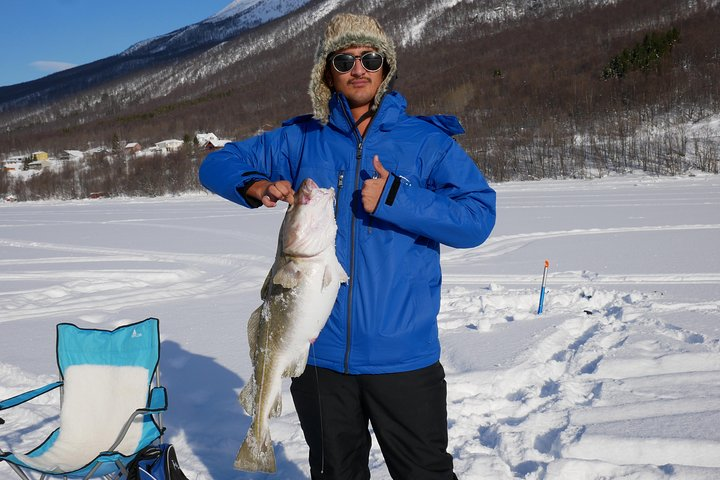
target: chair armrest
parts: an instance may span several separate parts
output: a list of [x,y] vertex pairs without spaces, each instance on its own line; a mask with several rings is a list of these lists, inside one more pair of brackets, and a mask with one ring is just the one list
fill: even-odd
[[151,391],[149,401],[144,413],[156,413],[161,412],[167,410],[167,392],[165,387],[154,387]]
[[28,401],[57,388],[63,385],[62,380],[36,389],[23,393],[2,401],[0,401],[0,410],[8,409]]
[[167,409],[167,392],[165,387],[154,387],[151,391],[147,407],[135,410],[127,420],[113,445],[104,453],[114,452],[117,447],[122,441],[135,418],[139,415],[144,415],[162,412]]

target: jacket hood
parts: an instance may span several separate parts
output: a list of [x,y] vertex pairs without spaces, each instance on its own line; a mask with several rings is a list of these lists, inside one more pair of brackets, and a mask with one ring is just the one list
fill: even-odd
[[329,55],[335,51],[354,46],[370,46],[376,49],[384,56],[389,69],[376,94],[371,110],[376,110],[384,94],[391,89],[391,83],[395,77],[397,70],[395,45],[392,40],[388,37],[374,18],[362,15],[344,14],[338,14],[332,18],[326,28],[324,36],[317,48],[309,86],[309,92],[313,107],[313,116],[324,124],[328,122],[329,108],[328,103],[333,93],[325,81],[325,74]]

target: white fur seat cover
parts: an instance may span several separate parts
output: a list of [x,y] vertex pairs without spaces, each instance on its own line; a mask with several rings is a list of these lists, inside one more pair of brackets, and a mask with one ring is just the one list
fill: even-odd
[[[49,472],[70,472],[83,467],[92,461],[99,453],[107,450],[112,446],[126,421],[135,410],[146,406],[148,394],[148,370],[142,367],[131,366],[81,365],[72,365],[65,370],[63,400],[60,417],[60,430],[56,441],[44,452],[37,456],[16,454],[17,458],[33,468]],[[142,416],[137,416],[124,439],[116,450],[126,455],[134,453],[142,436]]]

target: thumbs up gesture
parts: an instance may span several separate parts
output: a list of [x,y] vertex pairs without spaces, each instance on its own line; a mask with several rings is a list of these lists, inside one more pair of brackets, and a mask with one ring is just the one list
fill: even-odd
[[364,181],[361,192],[362,202],[364,210],[368,213],[374,213],[377,208],[378,204],[388,178],[390,174],[384,167],[380,161],[378,155],[375,155],[373,159],[373,166],[377,175],[370,179]]

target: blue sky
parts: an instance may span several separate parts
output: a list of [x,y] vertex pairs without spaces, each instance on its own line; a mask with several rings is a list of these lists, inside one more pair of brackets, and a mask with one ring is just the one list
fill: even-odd
[[88,63],[120,52],[139,41],[154,37],[202,20],[215,14],[232,2],[228,0],[2,0],[3,25],[0,29],[0,86],[6,86],[43,77],[61,69],[66,65],[78,65]]

